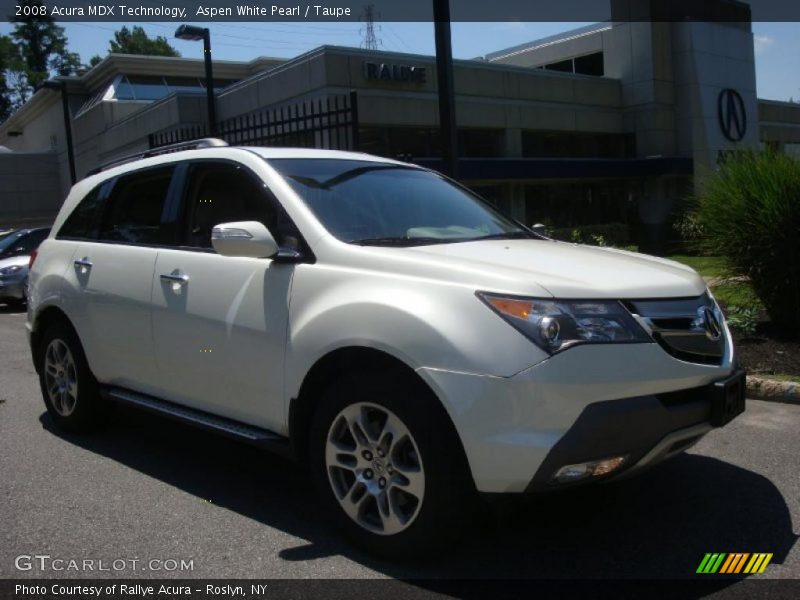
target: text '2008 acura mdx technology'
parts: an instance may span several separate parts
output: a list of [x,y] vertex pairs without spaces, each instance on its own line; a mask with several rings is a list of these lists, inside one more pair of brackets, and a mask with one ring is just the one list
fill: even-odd
[[116,403],[133,405],[286,453],[307,466],[330,518],[357,544],[384,555],[405,556],[450,540],[475,499],[487,494],[537,493],[627,476],[682,451],[744,410],[744,373],[735,367],[731,336],[717,304],[699,274],[675,262],[610,248],[594,248],[546,239],[505,216],[465,188],[430,170],[364,154],[308,149],[235,148],[213,139],[119,162],[75,184],[49,235],[32,259],[27,322],[33,358],[47,409],[55,422],[66,430],[86,430],[98,425]]

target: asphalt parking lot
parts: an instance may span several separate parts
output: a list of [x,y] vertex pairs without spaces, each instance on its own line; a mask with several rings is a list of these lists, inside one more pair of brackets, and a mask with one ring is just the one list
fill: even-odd
[[90,436],[65,435],[53,429],[45,413],[24,334],[24,313],[0,306],[0,577],[88,577],[92,572],[17,571],[14,564],[18,555],[42,555],[79,560],[193,560],[191,572],[122,570],[124,577],[393,578],[495,577],[500,578],[692,578],[705,552],[770,552],[775,554],[763,577],[800,578],[800,553],[797,542],[800,519],[800,406],[750,401],[747,412],[727,427],[713,432],[691,451],[632,480],[570,493],[534,498],[487,512],[462,543],[439,559],[422,565],[397,565],[372,559],[343,544],[320,518],[305,474],[291,463],[227,439],[131,411],[120,412],[109,429]]

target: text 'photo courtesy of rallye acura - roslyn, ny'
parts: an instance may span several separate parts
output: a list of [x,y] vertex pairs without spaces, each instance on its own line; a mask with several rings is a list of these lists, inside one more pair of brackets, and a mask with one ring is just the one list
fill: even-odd
[[671,261],[630,252],[550,240],[503,215],[471,191],[431,170],[365,154],[323,150],[230,147],[220,140],[208,139],[110,165],[74,185],[49,235],[31,259],[27,325],[32,353],[46,407],[58,427],[85,432],[100,425],[116,404],[132,405],[285,453],[308,469],[328,516],[353,543],[383,556],[404,557],[434,550],[452,539],[486,496],[540,493],[625,477],[681,452],[744,410],[744,373],[736,367],[730,333],[716,301],[696,271]]

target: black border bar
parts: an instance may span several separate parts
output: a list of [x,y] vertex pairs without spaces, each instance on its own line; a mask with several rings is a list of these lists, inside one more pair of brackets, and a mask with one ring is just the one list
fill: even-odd
[[[800,2],[792,0],[559,0],[450,0],[451,21],[456,22],[519,22],[680,21],[735,22],[758,21],[800,21]],[[226,22],[258,21],[275,23],[330,22],[358,22],[363,18],[364,0],[177,0],[42,0],[49,15],[62,22],[131,22],[156,21],[182,23],[187,22]],[[370,0],[377,22],[433,22],[433,0]],[[0,0],[0,15],[7,20],[14,19],[23,0]]]

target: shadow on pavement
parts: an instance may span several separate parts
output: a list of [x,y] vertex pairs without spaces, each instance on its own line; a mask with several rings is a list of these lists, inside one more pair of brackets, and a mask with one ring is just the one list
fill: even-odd
[[0,301],[0,314],[11,314],[26,313],[26,304],[7,304]]
[[[787,506],[778,489],[765,477],[713,458],[686,453],[634,479],[617,483],[526,499],[487,513],[464,540],[440,558],[423,564],[393,564],[371,558],[345,544],[319,517],[312,489],[301,469],[289,462],[240,443],[147,414],[123,409],[110,429],[90,436],[67,435],[55,429],[45,412],[40,419],[45,428],[63,439],[261,523],[311,541],[306,545],[279,551],[279,558],[293,562],[341,554],[389,576],[407,579],[458,578],[692,578],[705,552],[773,552],[775,563],[782,563],[796,540]],[[441,584],[415,580],[415,584],[436,591]],[[724,587],[738,579],[717,582]]]

